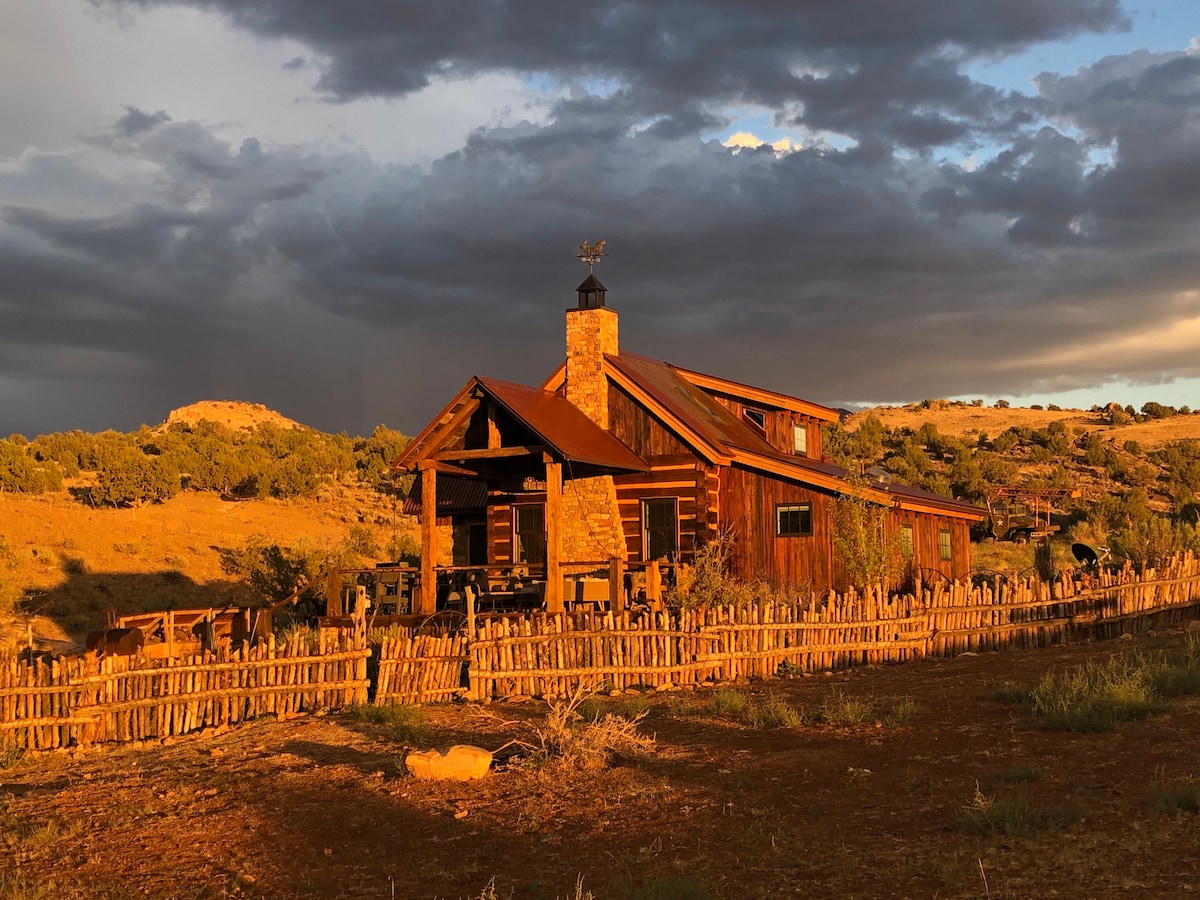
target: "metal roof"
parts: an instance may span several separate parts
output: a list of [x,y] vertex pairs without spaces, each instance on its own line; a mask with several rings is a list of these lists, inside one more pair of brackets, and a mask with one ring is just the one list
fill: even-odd
[[601,428],[564,397],[543,389],[478,376],[473,381],[530,430],[557,455],[569,461],[628,471],[646,471],[649,467],[640,457],[610,433]]
[[[487,486],[485,481],[441,474],[436,477],[436,509],[438,517],[467,512],[481,512],[486,508]],[[419,515],[421,511],[422,474],[418,474],[403,504],[403,512],[408,515]]]

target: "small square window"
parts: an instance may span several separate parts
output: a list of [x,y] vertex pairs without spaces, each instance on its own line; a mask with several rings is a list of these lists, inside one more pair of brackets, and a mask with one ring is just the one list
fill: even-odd
[[807,427],[802,425],[793,425],[793,447],[795,455],[807,456]]
[[945,561],[949,561],[953,559],[951,534],[950,530],[939,530],[939,555],[941,560]]
[[781,505],[776,507],[776,536],[812,536],[813,529],[811,504],[801,504]]

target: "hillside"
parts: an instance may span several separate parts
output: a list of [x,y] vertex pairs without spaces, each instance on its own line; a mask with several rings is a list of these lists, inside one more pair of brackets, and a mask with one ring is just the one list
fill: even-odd
[[232,429],[251,429],[261,424],[270,424],[282,428],[298,429],[307,427],[261,404],[238,401],[200,401],[190,405],[173,410],[168,415],[161,427],[166,427],[178,423],[194,426],[203,421],[210,421]]
[[40,644],[80,639],[86,631],[102,625],[108,608],[123,613],[145,610],[215,606],[257,600],[242,582],[221,570],[221,552],[243,548],[254,538],[285,547],[333,548],[350,540],[376,546],[375,558],[386,559],[386,549],[395,537],[415,539],[413,524],[390,498],[363,487],[341,485],[313,499],[281,501],[270,499],[230,502],[210,493],[183,492],[170,499],[136,509],[96,508],[74,501],[66,492],[31,496],[0,494],[0,587],[25,596],[23,607],[34,619],[0,617],[0,645],[24,644],[27,623],[32,625]]
[[927,422],[933,424],[941,434],[956,437],[974,436],[985,434],[993,437],[1010,428],[1040,429],[1060,420],[1072,431],[1080,427],[1089,432],[1100,432],[1105,441],[1122,445],[1127,441],[1136,441],[1150,449],[1177,440],[1200,440],[1200,414],[1183,415],[1115,426],[1108,424],[1100,413],[1074,409],[1048,410],[1012,407],[1004,408],[957,405],[942,401],[934,401],[931,405],[880,406],[857,412],[846,420],[846,429],[853,431],[869,416],[875,416],[885,427],[918,429]]

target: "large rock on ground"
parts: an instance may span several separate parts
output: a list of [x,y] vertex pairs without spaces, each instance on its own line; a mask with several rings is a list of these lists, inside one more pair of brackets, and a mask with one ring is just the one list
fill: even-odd
[[406,758],[406,765],[413,776],[419,779],[432,780],[436,779],[465,781],[481,779],[487,774],[493,758],[490,752],[472,745],[454,745],[443,753],[435,749],[424,751],[412,751]]

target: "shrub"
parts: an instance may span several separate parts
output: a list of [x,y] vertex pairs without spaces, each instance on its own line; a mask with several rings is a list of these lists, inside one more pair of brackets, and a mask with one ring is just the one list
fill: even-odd
[[705,544],[695,553],[692,563],[679,565],[676,570],[676,584],[666,592],[666,603],[686,609],[723,605],[744,606],[754,602],[761,586],[751,584],[731,576],[728,569],[736,538],[732,529],[727,528]]
[[1126,658],[1115,658],[1104,664],[1090,664],[1061,674],[1047,673],[1030,693],[1034,713],[1042,718],[1049,727],[1076,732],[1098,732],[1111,730],[1117,723],[1144,718],[1159,710],[1160,706],[1148,668]]
[[1179,812],[1200,812],[1200,784],[1191,778],[1166,780],[1165,770],[1161,767],[1156,770],[1154,779],[1150,786],[1149,796],[1152,809],[1161,814],[1169,814]]
[[986,795],[976,786],[973,798],[963,807],[958,818],[958,826],[967,832],[983,835],[1001,834],[1011,836],[1027,836],[1041,831],[1064,829],[1078,822],[1082,817],[1081,811],[1072,804],[1057,805],[1037,804],[1023,793],[1011,798],[1002,798]]
[[585,722],[577,709],[588,695],[582,688],[569,698],[550,702],[549,711],[543,723],[535,728],[536,744],[523,744],[530,752],[527,763],[539,768],[550,766],[561,769],[593,771],[605,768],[616,758],[626,756],[640,756],[653,751],[655,738],[638,733],[638,727],[647,714],[645,710],[629,719],[609,714],[594,722]]
[[424,742],[428,739],[429,731],[423,712],[420,707],[409,705],[395,705],[381,706],[359,705],[351,708],[351,716],[357,721],[382,727],[387,738],[395,742],[413,746]]

